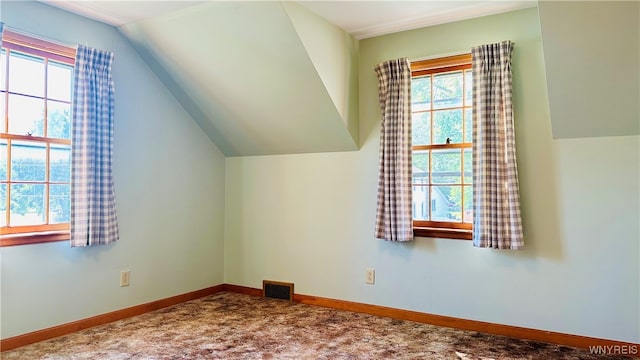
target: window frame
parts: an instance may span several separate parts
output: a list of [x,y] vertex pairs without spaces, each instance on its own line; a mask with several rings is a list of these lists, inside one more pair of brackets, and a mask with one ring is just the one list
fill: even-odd
[[[472,54],[464,54],[410,62],[412,81],[417,78],[429,75],[432,76],[436,74],[457,71],[462,71],[464,80],[464,72],[471,69]],[[461,222],[450,222],[426,220],[419,220],[413,219],[413,228],[414,236],[465,240],[472,240],[472,224]],[[422,150],[461,148],[463,152],[467,148],[472,148],[472,143],[464,143],[448,144],[412,145],[412,153]],[[459,185],[453,186],[460,186],[464,190],[464,181]],[[428,211],[430,214],[431,203],[430,201]],[[461,177],[465,177],[461,168]],[[463,119],[463,135],[465,132]],[[431,189],[430,181],[427,188]],[[461,190],[461,197],[465,193]],[[462,162],[460,167],[464,166],[464,162]],[[463,205],[461,211],[465,211]],[[463,79],[463,90],[465,86]],[[430,111],[435,111],[430,107]],[[432,166],[430,161],[428,166]]]
[[[18,33],[6,29],[2,34],[2,47],[6,52],[7,60],[4,71],[8,75],[10,53],[14,51],[43,59],[45,68],[45,79],[49,61],[75,66],[76,49]],[[40,225],[6,226],[1,228],[0,237],[0,247],[70,240],[70,222],[65,223]],[[41,136],[28,136],[11,134],[3,132],[7,125],[7,118],[8,110],[5,106],[5,112],[0,115],[2,121],[1,124],[0,139],[11,141],[34,141],[44,144],[47,149],[56,144],[62,144],[71,146],[71,140],[59,139]],[[7,104],[10,92],[7,86],[9,80],[5,78],[5,89],[0,96],[4,96],[5,104]],[[45,93],[42,98],[45,104],[49,101],[46,92],[46,82],[45,85]],[[47,172],[50,172],[49,154],[46,159]],[[47,115],[45,111],[44,118],[46,132]],[[49,179],[45,177],[44,184],[51,183]],[[7,186],[11,183],[7,177]],[[8,168],[11,163],[7,163]],[[7,207],[7,212],[11,211]]]

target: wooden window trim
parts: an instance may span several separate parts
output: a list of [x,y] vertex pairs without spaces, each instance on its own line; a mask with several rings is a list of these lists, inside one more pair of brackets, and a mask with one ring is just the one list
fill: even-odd
[[70,240],[70,232],[68,231],[55,231],[27,233],[13,234],[5,235],[4,233],[0,238],[0,247],[4,247],[22,245],[26,245],[43,243],[65,241]]
[[[2,47],[12,51],[16,51],[45,58],[49,60],[74,66],[76,54],[75,48],[32,37],[8,30],[4,30],[2,37]],[[3,227],[0,236],[0,247],[34,244],[51,242],[66,241],[70,239],[70,224],[68,223],[26,226]],[[43,142],[48,147],[52,144],[71,144],[70,140],[52,138],[1,133],[0,138],[8,140],[21,140]],[[45,183],[54,184],[55,182],[46,181],[36,183]],[[2,127],[6,126],[6,119],[4,119]],[[4,96],[8,96],[10,92],[6,91]],[[47,156],[47,168],[49,159]]]
[[414,224],[413,230],[413,234],[417,237],[440,238],[446,239],[467,240],[472,240],[472,230],[453,229],[447,228],[439,228],[417,227]]
[[424,237],[453,239],[466,240],[472,240],[472,224],[468,223],[455,223],[431,221],[413,220],[413,226],[414,236]]
[[[414,236],[421,237],[467,240],[472,240],[472,223],[467,223],[439,222],[435,221],[413,220],[413,230]],[[442,72],[463,71],[470,69],[472,59],[472,55],[470,54],[464,54],[438,58],[412,62],[410,66],[412,78],[434,74]],[[456,148],[464,149],[473,147],[471,143],[458,143],[456,144],[440,144],[420,145],[412,146],[412,151],[441,149]],[[438,111],[443,110],[447,109],[438,109]]]
[[[426,71],[430,71],[426,74],[441,72],[458,70],[457,67],[462,67],[470,65],[472,60],[472,55],[470,54],[464,54],[445,57],[411,62],[410,66],[413,78],[414,77],[425,75],[419,72]],[[447,69],[449,68],[454,68],[451,70]]]
[[62,45],[24,35],[8,30],[4,30],[2,34],[2,46],[14,50],[30,53],[38,56],[47,57],[51,59],[72,65],[75,63],[76,49],[72,47]]
[[23,234],[36,234],[44,232],[59,231],[68,231],[70,228],[70,223],[66,222],[66,223],[49,224],[39,225],[13,226],[4,227],[2,235]]
[[[422,145],[416,145],[412,146],[412,150],[415,151],[424,150],[451,149],[460,148],[465,149],[472,148],[472,144],[470,143],[457,143],[453,144],[444,144]],[[440,111],[440,109],[437,110]]]

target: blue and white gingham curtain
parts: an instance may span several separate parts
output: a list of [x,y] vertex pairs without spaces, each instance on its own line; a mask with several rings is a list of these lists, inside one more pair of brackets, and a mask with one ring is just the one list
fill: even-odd
[[376,238],[392,241],[413,241],[412,196],[412,166],[411,105],[411,77],[410,64],[407,57],[378,64],[375,68],[378,77],[379,101],[381,109],[382,119],[380,141],[380,150],[377,207],[375,234]]
[[77,247],[109,244],[119,239],[114,188],[112,172],[114,102],[114,85],[111,72],[113,53],[94,49],[79,45],[76,54],[74,77],[72,132],[72,173],[71,196],[71,247]]
[[518,180],[516,158],[512,90],[511,56],[514,44],[508,40],[500,43],[479,46],[472,48],[473,94],[473,246],[503,249],[521,249],[524,245],[520,212]]

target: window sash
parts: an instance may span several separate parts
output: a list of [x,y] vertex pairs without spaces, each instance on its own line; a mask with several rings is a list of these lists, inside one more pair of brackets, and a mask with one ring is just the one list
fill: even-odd
[[[0,182],[6,186],[5,225],[0,228],[1,239],[0,246],[6,246],[53,241],[68,240],[69,222],[61,223],[51,223],[50,215],[51,185],[70,185],[70,181],[50,181],[51,171],[50,155],[52,150],[52,145],[59,144],[71,146],[71,140],[58,138],[47,137],[47,109],[49,102],[53,102],[70,105],[70,101],[62,101],[58,99],[49,99],[47,92],[47,73],[50,62],[60,63],[73,66],[75,62],[75,49],[73,48],[26,36],[6,29],[2,35],[2,46],[6,60],[4,71],[7,75],[4,80],[4,90],[0,90],[0,96],[4,97],[5,107],[0,126],[0,139],[5,140],[7,148],[6,161],[7,170],[6,179],[1,180]],[[10,87],[9,71],[12,53],[18,53],[33,57],[42,59],[45,71],[45,93],[41,96],[35,96],[8,91]],[[10,221],[11,213],[11,188],[12,184],[31,184],[44,185],[44,224],[12,225]],[[8,103],[9,95],[24,95],[43,101],[43,136],[32,136],[24,134],[13,134],[9,133]],[[19,181],[11,179],[11,149],[13,141],[26,141],[43,144],[46,151],[45,160],[45,181]]]
[[[47,231],[69,230],[69,223],[51,223],[50,214],[50,185],[70,185],[70,181],[51,181],[51,167],[50,158],[51,144],[59,144],[72,145],[70,140],[37,137],[25,136],[2,133],[0,139],[7,139],[7,176],[6,180],[1,180],[0,183],[6,185],[5,224],[9,224],[2,227],[2,234],[10,234],[27,233]],[[12,225],[10,220],[11,206],[11,184],[33,184],[45,186],[44,205],[44,224],[34,225]],[[45,162],[45,180],[11,180],[11,150],[13,140],[27,140],[34,143],[40,143],[44,145],[46,151]]]
[[[428,109],[423,109],[416,111],[411,111],[413,115],[424,113],[430,113],[429,122],[429,144],[413,145],[411,150],[415,153],[419,151],[423,154],[428,150],[428,175],[426,183],[414,183],[414,187],[419,186],[425,187],[429,195],[425,204],[428,220],[414,218],[413,223],[415,236],[424,236],[463,239],[471,240],[472,223],[464,222],[465,218],[463,214],[465,210],[464,189],[472,184],[465,183],[464,150],[472,148],[472,142],[466,141],[465,136],[467,123],[465,119],[466,113],[471,107],[465,92],[468,88],[466,82],[465,71],[471,70],[471,54],[464,54],[448,57],[419,61],[411,63],[412,80],[427,76],[431,78],[430,82],[429,99],[430,103]],[[431,191],[433,186],[451,186],[460,188],[461,202],[460,206],[461,214],[459,221],[437,221],[432,219],[432,200]],[[462,71],[462,106],[446,107],[434,109],[433,80],[435,75],[454,72]],[[433,116],[434,112],[459,109],[463,112],[462,129],[462,142],[447,144],[433,144],[434,134]],[[432,150],[458,149],[461,153],[459,183],[443,184],[433,183],[433,175]]]

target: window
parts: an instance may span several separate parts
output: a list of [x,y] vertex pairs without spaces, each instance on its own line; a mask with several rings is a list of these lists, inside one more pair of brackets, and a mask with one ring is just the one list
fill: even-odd
[[1,116],[0,129],[0,228],[2,236],[1,246],[68,239],[70,218],[71,110],[71,96],[75,50],[8,31],[4,31],[0,54],[0,112]]
[[472,75],[470,54],[449,57],[411,63],[412,79],[412,147],[413,155],[412,176],[413,188],[417,190],[413,194],[413,203],[425,208],[424,212],[413,214],[414,234],[418,236],[471,239],[472,217]]

